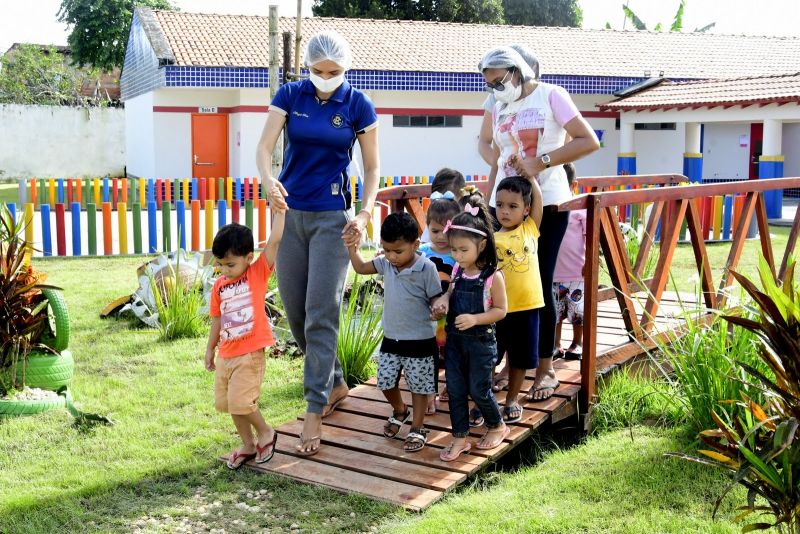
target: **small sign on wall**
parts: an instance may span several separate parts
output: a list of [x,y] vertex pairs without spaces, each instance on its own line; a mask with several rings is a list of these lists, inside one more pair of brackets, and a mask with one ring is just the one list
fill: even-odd
[[597,137],[600,144],[600,147],[604,147],[604,143],[603,138],[605,130],[599,129],[595,129],[594,132]]
[[199,113],[217,113],[218,111],[218,107],[214,106],[215,107],[207,106],[201,106],[197,109]]
[[739,136],[739,146],[741,147],[745,147],[749,146],[749,135],[745,134],[743,134]]

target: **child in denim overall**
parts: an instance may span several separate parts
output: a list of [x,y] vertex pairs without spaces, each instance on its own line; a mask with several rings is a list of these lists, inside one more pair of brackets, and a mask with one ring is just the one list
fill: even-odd
[[447,315],[446,331],[445,366],[453,440],[440,454],[442,461],[453,461],[472,447],[467,438],[469,430],[468,398],[471,397],[484,416],[487,431],[476,446],[480,449],[492,449],[502,444],[509,431],[502,419],[497,402],[491,389],[493,368],[497,355],[494,323],[503,318],[506,312],[506,299],[503,275],[497,271],[497,258],[489,214],[482,203],[482,196],[478,193],[467,200],[463,211],[446,226],[453,257],[458,264],[448,292],[433,303],[433,316]]

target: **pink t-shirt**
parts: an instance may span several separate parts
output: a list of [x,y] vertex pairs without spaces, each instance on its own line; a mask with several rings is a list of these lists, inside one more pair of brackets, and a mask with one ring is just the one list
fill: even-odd
[[561,244],[558,255],[553,280],[557,282],[565,282],[580,281],[584,280],[583,271],[585,259],[586,210],[575,210],[570,212],[567,229]]

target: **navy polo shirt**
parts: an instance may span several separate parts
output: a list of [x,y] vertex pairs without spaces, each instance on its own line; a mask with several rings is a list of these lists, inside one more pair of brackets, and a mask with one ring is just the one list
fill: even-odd
[[377,115],[373,104],[365,94],[355,89],[345,80],[327,101],[317,99],[315,87],[310,80],[304,80],[281,85],[269,108],[285,115],[288,141],[284,154],[284,163],[279,179],[288,193],[287,202],[291,209],[311,211],[344,210],[350,205],[350,182],[347,172],[357,134],[365,132],[377,126]]

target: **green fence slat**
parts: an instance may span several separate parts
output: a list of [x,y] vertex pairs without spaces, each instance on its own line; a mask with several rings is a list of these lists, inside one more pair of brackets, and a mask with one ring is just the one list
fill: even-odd
[[162,231],[163,243],[162,248],[163,252],[167,253],[171,251],[171,202],[162,202]]
[[96,209],[95,203],[87,203],[87,218],[88,240],[88,252],[92,257],[97,255]]
[[[134,254],[142,254],[142,239],[141,216],[141,206],[138,202],[133,204],[132,208],[133,226],[133,236]],[[131,198],[137,198],[136,196]]]
[[253,219],[254,213],[254,204],[253,200],[248,199],[245,203],[245,218],[246,226],[252,231],[254,227],[254,223]]

